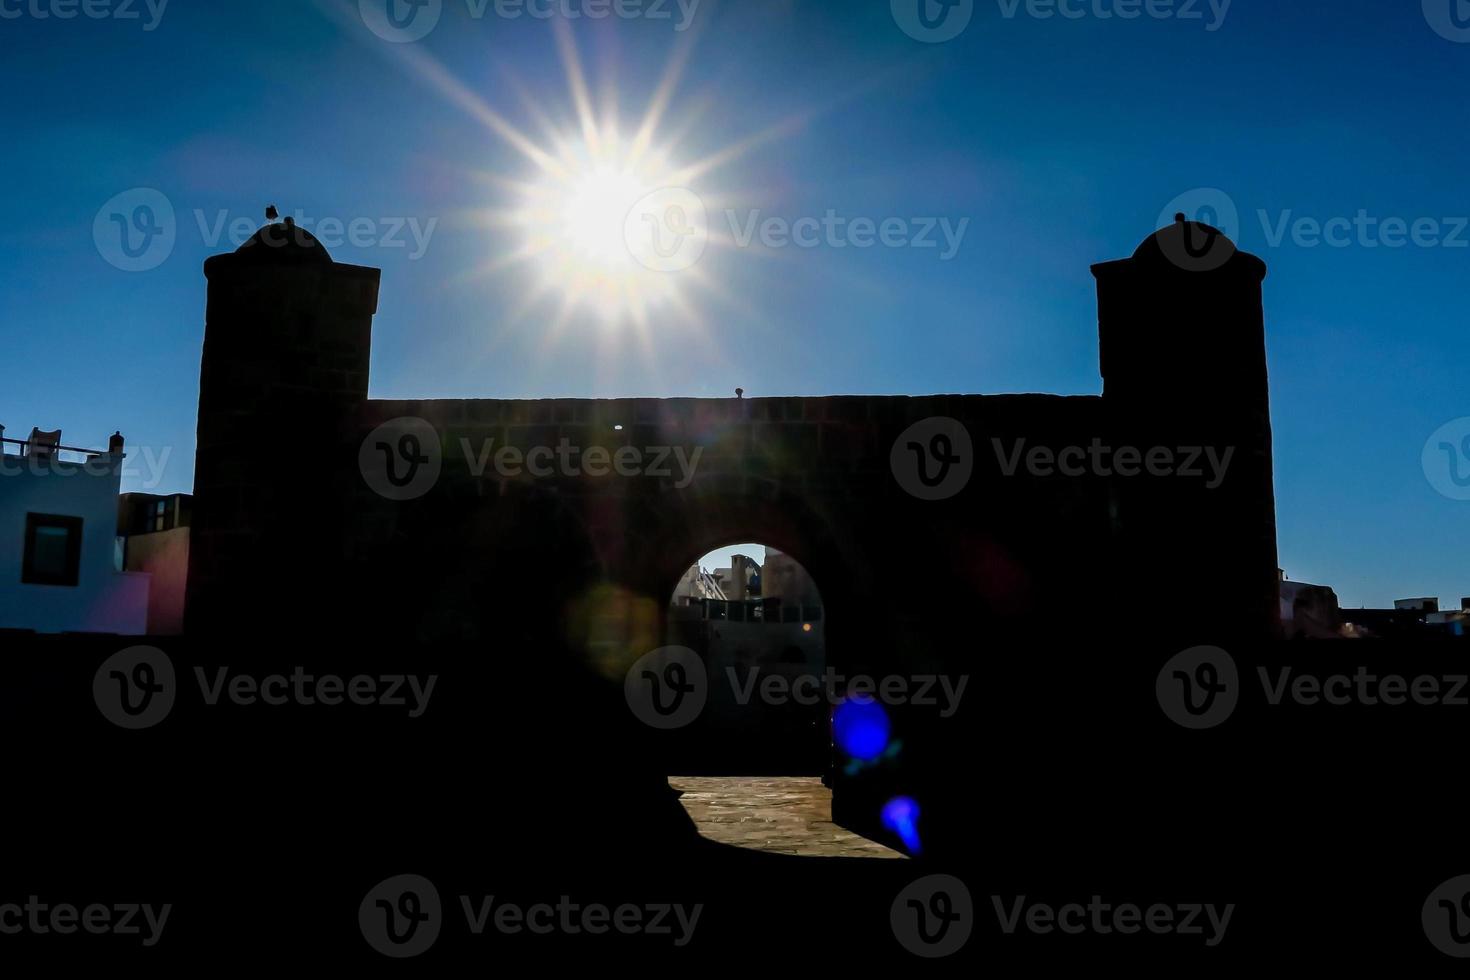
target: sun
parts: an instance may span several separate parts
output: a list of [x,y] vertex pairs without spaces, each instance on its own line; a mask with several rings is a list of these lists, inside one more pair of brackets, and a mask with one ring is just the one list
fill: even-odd
[[671,131],[664,121],[691,55],[697,30],[679,36],[637,126],[620,129],[618,93],[612,84],[599,85],[597,109],[567,19],[557,18],[551,26],[566,77],[570,113],[542,104],[509,70],[501,69],[506,86],[517,94],[537,136],[513,123],[478,91],[458,79],[420,45],[373,46],[376,52],[401,64],[521,156],[525,169],[517,175],[501,164],[493,171],[471,171],[469,176],[498,188],[497,201],[465,215],[488,233],[488,258],[467,272],[467,278],[504,277],[521,297],[513,309],[498,312],[496,340],[536,320],[548,350],[574,320],[603,324],[602,337],[617,339],[620,325],[632,325],[646,355],[660,348],[658,330],[677,330],[684,341],[712,337],[699,300],[710,297],[743,312],[749,303],[729,289],[704,258],[707,246],[731,246],[729,239],[713,235],[711,217],[731,199],[709,185],[712,173],[727,167],[755,147],[785,137],[804,126],[810,113],[799,113],[688,162],[677,159],[681,142],[699,129],[700,113],[692,108]]
[[624,276],[632,271],[633,255],[626,238],[626,220],[641,199],[654,189],[629,171],[604,166],[587,173],[576,175],[565,191],[553,223],[552,234],[560,239],[568,260],[585,266],[588,273]]
[[510,184],[510,201],[496,223],[501,234],[509,238],[516,267],[530,269],[532,295],[560,295],[565,306],[579,309],[606,323],[643,322],[660,308],[680,301],[691,270],[666,261],[675,247],[687,250],[702,243],[681,241],[682,220],[694,235],[695,225],[687,220],[688,208],[669,212],[668,196],[675,193],[697,200],[695,192],[676,186],[682,175],[662,148],[646,147],[640,152],[611,124],[601,124],[590,137],[569,137],[558,141],[556,151],[541,161],[528,179]]

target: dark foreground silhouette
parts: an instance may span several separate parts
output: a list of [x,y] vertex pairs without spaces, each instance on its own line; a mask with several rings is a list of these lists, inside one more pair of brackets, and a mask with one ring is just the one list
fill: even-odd
[[[7,865],[1,902],[170,903],[173,911],[156,945],[116,935],[4,935],[6,957],[184,960],[198,963],[387,962],[364,938],[358,908],[379,882],[407,873],[429,879],[442,901],[443,931],[418,963],[587,961],[848,964],[921,963],[894,935],[892,903],[909,883],[940,872],[961,879],[972,897],[973,934],[954,958],[979,964],[1038,962],[1165,962],[1204,969],[1258,962],[1268,949],[1297,961],[1451,962],[1427,942],[1419,911],[1434,887],[1465,870],[1454,824],[1464,706],[1271,704],[1257,676],[1352,674],[1360,663],[1377,675],[1452,677],[1466,669],[1460,645],[1283,644],[1233,651],[1242,697],[1223,725],[1191,732],[1168,718],[1156,698],[1157,664],[1038,643],[988,657],[977,693],[939,743],[926,741],[903,785],[922,798],[925,853],[906,861],[784,858],[702,842],[667,786],[658,754],[613,690],[563,681],[544,695],[534,660],[489,661],[416,650],[416,671],[439,676],[430,707],[418,719],[386,706],[208,705],[193,673],[201,665],[212,685],[220,666],[292,664],[285,651],[159,642],[177,673],[178,694],[166,718],[149,729],[127,730],[106,719],[93,697],[96,672],[118,647],[97,637],[9,641],[2,709],[7,757]],[[564,895],[578,903],[703,906],[700,920],[684,946],[663,935],[472,932],[461,900],[556,904]],[[1222,942],[1207,946],[1208,935],[1033,932],[1013,909],[1094,901],[1235,907]],[[393,675],[398,659],[342,648],[295,659],[312,675]]]

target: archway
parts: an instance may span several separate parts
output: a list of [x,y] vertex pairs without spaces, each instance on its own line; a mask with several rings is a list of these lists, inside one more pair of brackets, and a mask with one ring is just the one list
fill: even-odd
[[687,565],[669,597],[665,641],[668,647],[693,651],[702,666],[707,697],[697,722],[685,730],[685,748],[672,763],[669,782],[701,835],[716,842],[764,852],[818,856],[893,858],[898,852],[833,824],[829,770],[832,764],[831,714],[835,692],[829,690],[827,610],[819,585],[799,558],[769,544],[741,543],[714,548]]
[[699,557],[685,570],[669,598],[666,644],[696,651],[703,663],[708,686],[707,701],[695,733],[698,743],[685,762],[702,772],[753,775],[823,775],[830,761],[829,716],[830,698],[826,690],[826,610],[818,585],[799,560],[775,547],[754,542],[719,547]]

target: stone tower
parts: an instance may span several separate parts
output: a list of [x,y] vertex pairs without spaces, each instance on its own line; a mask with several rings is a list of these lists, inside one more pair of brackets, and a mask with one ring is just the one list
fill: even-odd
[[234,253],[215,256],[204,262],[208,296],[200,385],[194,512],[187,615],[189,633],[219,634],[268,629],[319,620],[341,557],[344,473],[352,473],[353,423],[367,395],[372,321],[377,305],[380,270],[336,263],[314,237],[288,220],[265,226]]
[[1262,288],[1267,266],[1258,258],[1238,250],[1221,231],[1179,216],[1174,224],[1147,238],[1131,258],[1096,265],[1104,408],[1115,438],[1144,452],[1155,446],[1202,453],[1196,464],[1209,473],[1211,450],[1219,461],[1230,455],[1218,485],[1186,475],[1113,480],[1113,515],[1123,541],[1124,595],[1137,596],[1141,609],[1169,637],[1185,643],[1268,637],[1279,631],[1275,518]]

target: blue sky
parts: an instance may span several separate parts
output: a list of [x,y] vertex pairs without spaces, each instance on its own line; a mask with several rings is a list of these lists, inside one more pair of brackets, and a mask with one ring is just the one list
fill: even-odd
[[[1404,595],[1470,596],[1470,504],[1436,493],[1420,462],[1426,439],[1445,422],[1469,416],[1463,282],[1470,241],[1465,78],[1470,77],[1470,45],[1434,0],[1246,0],[1154,8],[1169,16],[1112,17],[1128,0],[1072,0],[1073,17],[1038,17],[1007,0],[975,0],[967,29],[945,44],[922,43],[901,30],[887,0],[702,0],[684,33],[673,18],[566,19],[596,99],[613,94],[625,121],[639,118],[676,46],[698,36],[665,118],[682,160],[701,159],[786,121],[786,128],[700,178],[699,191],[745,215],[969,221],[955,255],[915,247],[722,249],[700,262],[714,288],[692,295],[700,324],[679,313],[655,316],[643,332],[580,315],[553,332],[554,308],[541,304],[510,320],[525,295],[525,274],[482,267],[515,247],[512,231],[475,220],[507,195],[493,177],[524,177],[527,158],[409,65],[422,54],[514,126],[537,132],[517,85],[559,125],[573,117],[549,20],[473,14],[479,3],[443,0],[440,22],[420,41],[393,45],[371,32],[354,2],[170,0],[156,19],[140,0],[137,19],[45,16],[54,0],[0,0],[0,80],[6,88],[0,311],[7,368],[0,414],[10,433],[61,426],[70,444],[101,445],[114,428],[164,466],[129,478],[162,491],[190,489],[206,256],[233,246],[218,222],[257,222],[267,202],[312,221],[366,219],[372,232],[332,249],[335,259],[383,268],[383,291],[373,339],[374,397],[666,396],[747,394],[1099,392],[1093,262],[1129,255],[1179,194],[1217,187],[1238,210],[1237,240],[1271,266],[1266,291],[1282,563],[1295,578],[1334,585],[1345,605],[1382,604]],[[174,209],[174,244],[164,260],[143,272],[118,269],[93,237],[100,208],[143,187],[158,191]],[[1356,218],[1421,222],[1420,242],[1391,247],[1377,230],[1319,243],[1300,222]],[[408,226],[431,229],[419,250]]]

